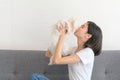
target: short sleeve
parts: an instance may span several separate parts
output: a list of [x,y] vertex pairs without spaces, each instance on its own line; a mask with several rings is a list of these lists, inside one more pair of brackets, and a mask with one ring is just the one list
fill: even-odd
[[86,48],[82,50],[77,53],[77,54],[82,62],[84,64],[88,64],[92,62],[93,62],[94,58],[94,53],[92,49],[90,48]]

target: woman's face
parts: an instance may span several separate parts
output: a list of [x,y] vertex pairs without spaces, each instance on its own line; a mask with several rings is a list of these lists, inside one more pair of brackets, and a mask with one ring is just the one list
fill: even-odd
[[74,33],[74,34],[76,37],[81,39],[82,40],[87,41],[85,40],[91,36],[88,35],[91,35],[87,33],[88,31],[88,23],[87,22],[85,23],[78,28]]

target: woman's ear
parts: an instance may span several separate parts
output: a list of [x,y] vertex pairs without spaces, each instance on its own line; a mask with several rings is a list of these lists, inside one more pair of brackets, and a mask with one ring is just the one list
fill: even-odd
[[87,34],[87,38],[89,39],[93,36],[91,34]]

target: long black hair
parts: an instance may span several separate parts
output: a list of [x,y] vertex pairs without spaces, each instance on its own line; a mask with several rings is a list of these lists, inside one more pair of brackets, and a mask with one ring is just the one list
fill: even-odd
[[88,25],[88,33],[92,35],[92,37],[85,43],[85,47],[89,47],[93,49],[95,56],[97,56],[101,53],[102,47],[102,32],[99,26],[97,26],[94,22],[90,21],[87,21]]

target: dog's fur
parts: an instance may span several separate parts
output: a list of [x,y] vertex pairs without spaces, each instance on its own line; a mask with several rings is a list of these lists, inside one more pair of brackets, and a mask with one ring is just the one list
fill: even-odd
[[[52,54],[53,55],[54,55],[56,46],[59,38],[60,32],[59,33],[58,28],[62,25],[60,24],[65,25],[66,22],[68,26],[68,30],[67,35],[70,35],[68,34],[72,32],[73,34],[78,27],[79,27],[77,21],[78,20],[72,19],[69,20],[61,20],[57,22],[53,27],[52,25],[52,31],[50,44],[49,49]],[[66,42],[65,41],[63,47],[62,51],[62,55],[65,56],[71,54],[69,51],[69,48]],[[52,60],[51,62],[52,58],[51,56],[50,60],[49,65],[52,65]]]

